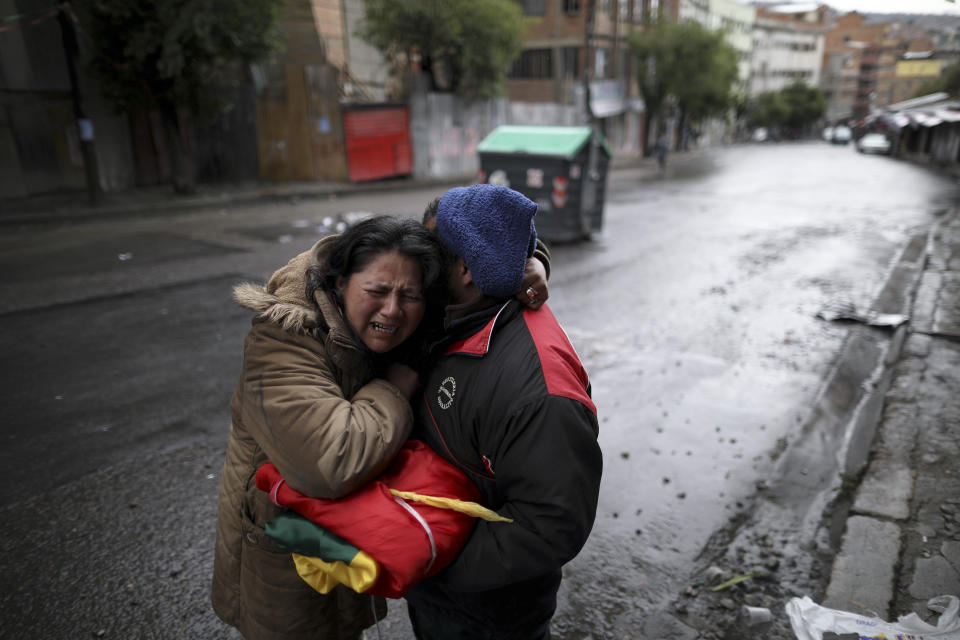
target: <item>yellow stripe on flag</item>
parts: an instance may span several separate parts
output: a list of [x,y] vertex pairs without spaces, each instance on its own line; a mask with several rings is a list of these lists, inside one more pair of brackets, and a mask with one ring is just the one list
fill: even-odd
[[513,520],[502,516],[491,510],[475,502],[443,497],[431,496],[410,492],[390,489],[392,494],[405,499],[424,503],[434,507],[454,510],[478,518],[493,522],[513,522]]
[[379,575],[380,568],[378,563],[364,551],[359,551],[348,566],[342,561],[327,562],[317,557],[309,557],[294,553],[292,555],[298,574],[310,586],[321,594],[327,594],[338,585],[343,584],[358,593],[363,593],[374,585]]

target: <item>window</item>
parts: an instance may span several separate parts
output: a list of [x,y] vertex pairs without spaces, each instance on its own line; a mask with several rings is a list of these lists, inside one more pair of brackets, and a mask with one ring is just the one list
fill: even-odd
[[595,55],[594,60],[594,72],[595,78],[600,79],[607,78],[608,74],[607,64],[609,59],[609,52],[606,48],[598,47],[594,51]]
[[508,75],[509,78],[516,79],[548,79],[552,77],[552,51],[549,49],[530,49],[524,51],[519,58],[514,61]]
[[561,71],[562,77],[577,79],[580,77],[580,66],[579,62],[580,54],[580,49],[577,47],[564,47],[561,52],[562,54],[562,61]]
[[566,14],[571,15],[575,15],[579,14],[580,10],[580,0],[563,0],[563,9]]
[[525,15],[538,16],[546,15],[546,0],[516,0],[522,8]]

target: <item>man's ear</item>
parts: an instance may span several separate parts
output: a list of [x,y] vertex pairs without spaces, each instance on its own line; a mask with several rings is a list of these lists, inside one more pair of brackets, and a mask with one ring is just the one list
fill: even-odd
[[473,282],[472,275],[465,261],[462,257],[458,257],[455,265],[454,266],[454,276],[457,282],[461,287],[466,288],[470,286]]

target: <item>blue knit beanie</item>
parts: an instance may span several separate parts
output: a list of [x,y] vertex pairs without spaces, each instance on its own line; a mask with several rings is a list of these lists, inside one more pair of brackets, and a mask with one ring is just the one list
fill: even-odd
[[504,187],[487,184],[477,184],[469,187],[459,187],[448,190],[440,199],[436,218],[437,228],[442,238],[455,253],[464,259],[475,283],[482,293],[492,297],[510,297],[518,291],[524,275],[526,261],[536,249],[536,231],[533,220],[538,205],[518,192]]

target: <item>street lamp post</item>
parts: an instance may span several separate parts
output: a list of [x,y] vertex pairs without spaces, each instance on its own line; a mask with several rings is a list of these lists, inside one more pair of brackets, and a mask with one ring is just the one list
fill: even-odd
[[76,35],[71,17],[68,13],[68,3],[59,4],[58,16],[70,85],[74,114],[78,131],[79,142],[84,166],[88,199],[91,206],[99,203],[101,194],[97,161],[94,144],[94,130],[92,122],[86,117],[84,112],[76,67],[76,56],[78,52],[78,47]]

